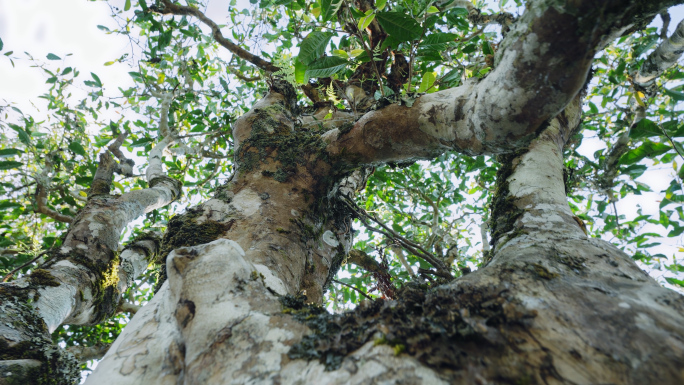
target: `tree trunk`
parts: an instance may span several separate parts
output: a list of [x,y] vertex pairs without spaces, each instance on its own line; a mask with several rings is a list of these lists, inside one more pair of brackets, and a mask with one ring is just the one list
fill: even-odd
[[[580,112],[579,96],[526,149],[502,160],[492,214],[492,258],[485,267],[427,292],[409,285],[393,301],[364,302],[353,312],[331,316],[306,301],[320,302],[321,291],[348,248],[347,214],[328,215],[337,207],[334,197],[345,174],[330,172],[341,167],[334,159],[320,159],[313,144],[288,166],[285,154],[289,148],[277,143],[296,130],[285,96],[273,92],[236,124],[239,170],[237,180],[213,199],[184,215],[186,225],[170,226],[165,240],[175,239],[174,229],[215,229],[215,239],[182,247],[163,245],[171,250],[166,259],[168,278],[151,303],[139,311],[87,381],[91,384],[138,384],[310,383],[333,384],[390,382],[415,383],[658,383],[677,384],[684,380],[684,298],[660,286],[637,267],[629,257],[605,241],[588,238],[566,202],[562,172],[562,149],[572,130],[577,126]],[[308,300],[295,296],[305,290]],[[339,176],[324,180],[325,173]],[[300,146],[300,142],[287,142],[289,146]]]
[[[549,0],[533,1],[499,46],[495,68],[482,81],[472,79],[462,86],[411,99],[410,106],[394,104],[368,112],[357,120],[353,113],[336,112],[326,120],[327,109],[304,117],[298,109],[294,90],[285,82],[274,80],[270,92],[234,125],[237,174],[214,198],[171,219],[160,249],[160,261],[165,263],[159,289],[153,300],[137,313],[87,381],[91,384],[358,383],[649,383],[678,384],[684,382],[684,299],[646,276],[629,257],[605,241],[588,238],[565,200],[562,149],[580,117],[579,95],[596,51],[612,39],[677,1],[580,0],[567,3]],[[391,301],[363,302],[354,312],[331,316],[315,306],[350,249],[352,212],[340,201],[364,186],[368,165],[430,157],[448,150],[474,154],[504,154],[491,210],[492,249],[485,267],[427,291],[410,283]],[[152,152],[149,180],[153,197],[138,191],[119,197],[94,197],[74,222],[56,258],[43,270],[1,287],[0,339],[1,383],[32,382],[36,371],[45,382],[53,374],[63,384],[73,380],[74,363],[49,344],[49,332],[63,322],[95,323],[113,311],[120,286],[116,252],[120,230],[135,216],[177,197],[178,186],[161,177],[161,152],[178,138],[167,136]],[[125,252],[139,266],[156,248],[156,243]],[[169,130],[166,114],[174,94],[167,94],[162,101],[160,132]],[[125,282],[136,269],[124,269]]]

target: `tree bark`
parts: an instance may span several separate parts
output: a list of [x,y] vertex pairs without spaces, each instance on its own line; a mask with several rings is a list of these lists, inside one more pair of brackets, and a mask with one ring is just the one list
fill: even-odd
[[[251,383],[364,383],[387,382],[428,383],[681,383],[684,379],[684,300],[678,294],[663,288],[641,271],[629,257],[605,241],[588,238],[566,203],[562,173],[562,147],[579,120],[580,97],[594,54],[613,38],[636,26],[642,26],[663,8],[678,1],[579,0],[568,2],[533,0],[499,47],[495,68],[485,79],[417,98],[411,106],[393,104],[367,113],[356,121],[353,113],[335,113],[332,120],[318,124],[312,116],[300,116],[293,88],[276,79],[269,94],[238,120],[234,127],[237,176],[212,199],[171,220],[159,250],[164,267],[158,293],[134,317],[87,381],[92,384]],[[486,267],[427,292],[409,286],[392,301],[363,302],[353,313],[331,316],[305,302],[321,303],[324,290],[350,249],[352,213],[339,201],[365,185],[365,167],[384,162],[428,158],[451,149],[470,154],[502,154],[503,166],[499,174],[491,214],[492,247]],[[39,362],[42,376],[58,372],[67,384],[75,366],[50,344],[48,332],[64,322],[95,323],[116,310],[118,285],[115,252],[122,227],[139,214],[175,199],[179,187],[160,175],[149,182],[152,188],[117,197],[94,196],[74,222],[55,260],[31,275],[1,287],[0,354],[5,369],[18,367],[25,379]],[[140,267],[151,245],[128,252]],[[153,154],[158,167],[149,167],[153,176],[161,173],[160,162],[163,144]],[[125,273],[126,280],[136,274],[134,267]]]
[[[237,179],[253,181],[233,196],[229,204],[210,201],[202,207],[200,218],[225,218],[235,224],[213,242],[172,250],[167,259],[168,280],[153,301],[137,314],[88,380],[90,384],[147,383],[316,383],[337,384],[387,382],[428,383],[653,383],[678,384],[684,377],[680,364],[684,359],[684,298],[651,280],[627,255],[605,241],[588,238],[573,216],[566,201],[562,176],[562,148],[580,118],[579,96],[525,149],[510,157],[500,172],[493,212],[493,257],[487,266],[427,293],[409,288],[394,301],[363,302],[355,312],[338,316],[324,315],[283,296],[302,290],[308,257],[306,253],[290,252],[287,259],[274,252],[284,245],[289,250],[306,250],[302,231],[280,239],[274,228],[297,208],[281,198],[258,198],[267,190],[270,197],[291,197],[282,188],[292,189],[292,182],[277,184],[254,171]],[[322,261],[328,249],[309,246]],[[251,111],[237,126],[249,121],[259,124]],[[318,245],[327,243],[319,230]],[[263,186],[266,190],[251,190],[252,186]]]

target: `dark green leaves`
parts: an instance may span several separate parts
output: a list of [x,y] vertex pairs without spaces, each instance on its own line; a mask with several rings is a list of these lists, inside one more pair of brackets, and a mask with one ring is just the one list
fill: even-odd
[[3,49],[4,45],[3,41],[2,40],[1,38],[0,41],[0,51]]
[[333,34],[320,32],[312,32],[302,41],[298,58],[303,65],[308,65],[321,56],[322,56]]
[[74,142],[76,141],[72,142],[68,145],[68,148],[76,154],[83,156],[87,155],[86,154],[86,152],[83,146],[78,142]]
[[7,170],[16,168],[20,167],[23,163],[22,162],[12,161],[0,161],[0,170]]
[[31,139],[30,140],[30,135],[23,129],[19,126],[15,124],[9,124],[9,125],[13,130],[17,132],[19,140],[26,145],[30,145]]
[[662,89],[665,95],[669,96],[676,101],[683,101],[684,99],[684,93],[671,90],[667,89],[663,87]]
[[633,139],[638,139],[662,135],[662,132],[656,123],[648,119],[642,119],[630,132],[629,136]]
[[647,141],[639,147],[635,149],[631,150],[621,157],[620,162],[622,164],[629,165],[634,164],[647,157],[650,158],[663,154],[671,149],[671,147],[665,144]]
[[451,33],[435,33],[425,37],[419,46],[422,48],[427,48],[440,50],[446,48],[446,44],[452,42],[459,37],[458,35]]
[[674,278],[673,278],[668,277],[664,279],[670,284],[684,288],[684,281]]
[[323,22],[326,22],[332,19],[332,18],[337,12],[342,4],[342,0],[321,0],[321,18]]
[[89,81],[91,80],[84,81],[84,84],[88,85],[86,86],[101,88],[103,85],[100,80],[100,79],[95,73],[91,73],[91,75],[94,81]]
[[329,77],[345,69],[349,61],[339,57],[333,56],[331,57],[327,57],[321,58],[310,64],[306,71],[306,75],[312,78],[317,77],[322,78]]
[[50,53],[46,56],[48,60],[60,60],[62,59],[58,56],[54,54]]
[[17,155],[19,155],[23,153],[23,151],[17,149],[11,148],[7,148],[9,149],[0,149],[0,158],[6,158],[11,157]]
[[423,31],[422,27],[412,18],[400,12],[383,12],[377,14],[376,18],[380,24],[385,30],[387,33],[400,41],[410,41],[418,39],[422,35]]

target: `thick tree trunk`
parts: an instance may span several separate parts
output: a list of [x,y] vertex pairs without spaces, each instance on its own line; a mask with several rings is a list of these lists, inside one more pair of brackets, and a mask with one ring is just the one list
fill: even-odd
[[[234,131],[238,172],[235,179],[207,202],[171,220],[160,249],[165,268],[158,294],[134,317],[87,382],[95,384],[352,383],[676,383],[684,382],[684,299],[656,284],[630,258],[606,242],[586,237],[580,221],[572,215],[564,196],[562,149],[580,114],[578,94],[596,51],[612,39],[635,25],[643,25],[660,9],[678,0],[646,1],[625,0],[564,2],[541,0],[532,3],[498,48],[495,68],[484,80],[419,97],[412,107],[392,105],[372,111],[355,121],[351,114],[335,113],[331,122],[299,116],[293,89],[275,80],[271,93],[237,121]],[[364,302],[353,313],[331,316],[304,302],[302,292],[316,304],[350,248],[352,216],[338,200],[340,194],[349,195],[364,184],[366,173],[359,167],[383,162],[429,157],[449,149],[474,154],[516,153],[504,157],[492,209],[492,251],[486,267],[426,292],[408,285],[394,301]],[[94,323],[111,313],[118,289],[115,252],[119,233],[127,221],[151,207],[174,199],[178,188],[161,177],[161,151],[176,139],[169,135],[151,154],[156,163],[149,170],[152,195],[95,198],[75,221],[57,258],[47,268],[1,288],[0,337],[1,381],[8,383],[38,370],[43,378],[53,372],[67,383],[75,367],[49,344],[49,332],[63,322]],[[155,245],[146,245],[125,254],[136,260],[125,270],[124,281],[132,276]],[[162,111],[168,111],[171,95],[162,101]],[[159,127],[168,130],[165,112]],[[110,208],[122,215],[103,215]]]
[[[634,383],[678,384],[684,381],[684,298],[656,284],[628,256],[602,240],[588,238],[567,205],[562,174],[562,147],[579,120],[579,96],[526,150],[509,157],[500,172],[493,208],[493,253],[490,262],[480,270],[427,292],[408,286],[395,301],[363,302],[355,312],[330,316],[292,296],[304,290],[319,302],[320,289],[347,250],[346,236],[317,205],[339,181],[322,187],[315,173],[329,170],[331,162],[307,156],[280,182],[272,176],[287,169],[276,142],[284,129],[295,131],[283,96],[273,93],[237,123],[240,169],[236,183],[183,218],[199,230],[210,223],[219,228],[213,241],[173,248],[167,258],[168,279],[153,300],[137,314],[87,381],[91,384],[138,384],[313,383],[327,384],[396,383]],[[262,156],[248,167],[244,163],[250,152]],[[259,149],[254,143],[265,143],[265,131],[273,141]],[[330,198],[324,207],[336,207]]]

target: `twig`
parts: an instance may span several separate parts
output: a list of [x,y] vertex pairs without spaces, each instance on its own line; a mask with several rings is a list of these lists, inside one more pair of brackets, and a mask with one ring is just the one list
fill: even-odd
[[367,294],[361,290],[353,286],[337,280],[335,279],[331,280],[335,283],[340,284],[344,286],[348,287],[358,292],[362,295],[368,299],[373,300],[375,299],[371,297]]
[[198,187],[202,187],[203,186],[208,182],[214,178],[218,173],[220,169],[221,164],[220,160],[219,162],[217,162],[213,171],[209,176],[202,181],[197,184]]
[[251,63],[264,70],[271,72],[278,72],[280,68],[265,60],[247,51],[224,37],[218,25],[197,8],[189,6],[183,6],[175,4],[168,0],[162,0],[163,8],[154,10],[161,14],[169,14],[195,16],[204,24],[211,28],[214,39],[222,46],[239,57]]
[[[398,234],[381,221],[370,215],[352,201],[349,197],[345,196],[343,200],[369,230],[382,234],[395,241],[414,255],[423,259],[437,268],[437,270],[450,275],[448,268],[436,257],[419,245],[409,240]],[[371,220],[384,229],[384,230],[379,229],[371,225],[367,220]]]
[[684,156],[679,150],[671,137],[662,126],[663,125],[658,124],[658,126],[670,142],[675,150],[678,154],[678,155],[684,159]]
[[3,283],[8,281],[15,273],[28,266],[35,262],[40,258],[49,252],[49,250],[41,253],[31,260],[9,272],[2,280]]

